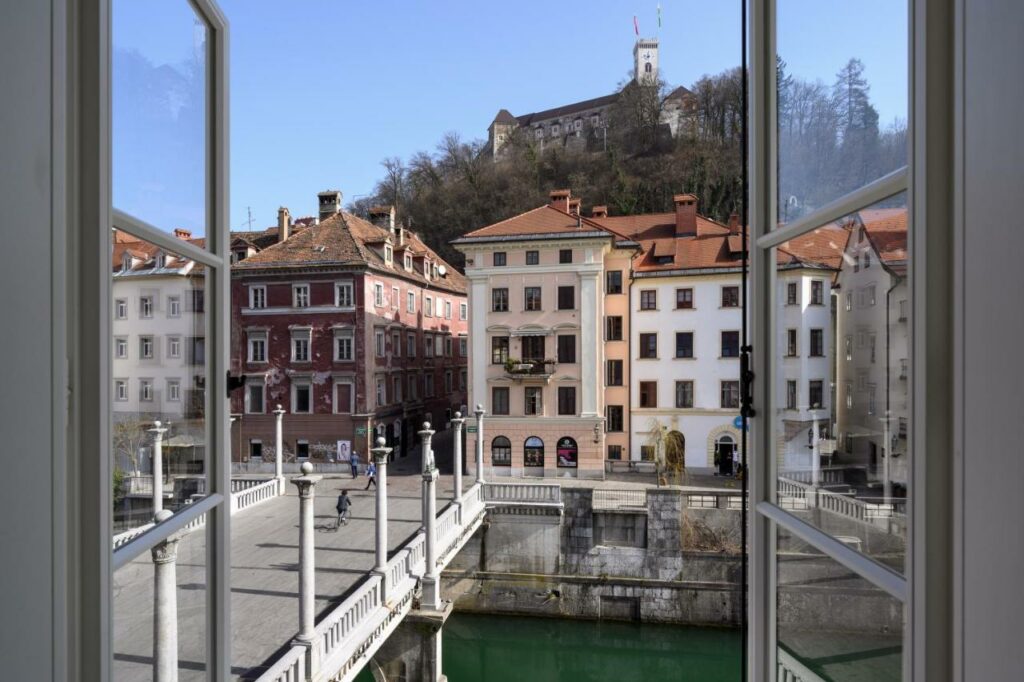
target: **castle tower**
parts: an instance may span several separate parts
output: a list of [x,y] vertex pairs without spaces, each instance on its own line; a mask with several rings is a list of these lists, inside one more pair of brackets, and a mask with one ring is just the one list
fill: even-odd
[[658,39],[641,38],[636,41],[633,52],[634,58],[634,79],[636,83],[641,84],[648,82],[656,82],[658,75],[658,54],[659,46]]

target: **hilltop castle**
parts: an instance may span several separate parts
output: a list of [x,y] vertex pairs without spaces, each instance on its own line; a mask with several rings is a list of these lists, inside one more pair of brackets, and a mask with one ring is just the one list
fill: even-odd
[[[584,142],[589,135],[603,138],[609,125],[608,110],[619,96],[619,91],[603,96],[515,117],[506,109],[501,109],[488,128],[488,150],[497,157],[512,131],[518,128],[530,128],[535,139],[542,147],[551,144],[567,145]],[[639,85],[656,83],[658,79],[659,43],[656,38],[639,38],[633,46],[634,75],[632,82]],[[662,123],[668,126],[672,135],[676,135],[681,120],[691,94],[685,87],[678,86],[663,99]]]

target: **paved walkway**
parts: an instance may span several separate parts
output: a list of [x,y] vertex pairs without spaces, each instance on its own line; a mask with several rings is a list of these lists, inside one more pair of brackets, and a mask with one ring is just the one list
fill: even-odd
[[[231,569],[232,672],[243,679],[257,678],[289,645],[298,628],[298,523],[299,503],[294,485],[288,484],[289,493],[232,516]],[[373,566],[374,558],[374,490],[363,491],[367,478],[326,477],[316,486],[315,511],[316,537],[316,585],[318,620],[339,603]],[[148,680],[152,679],[153,607],[153,568],[148,551],[114,575],[114,680]],[[179,680],[204,680],[206,623],[205,530],[191,532],[179,545],[177,565],[178,598]],[[421,523],[421,500],[418,456],[410,456],[389,465],[389,549],[394,552],[419,530]],[[333,531],[336,498],[342,488],[348,488],[353,501],[351,522],[337,531]],[[443,474],[438,481],[438,514],[453,494],[452,476]],[[469,488],[474,479],[464,476],[463,487]]]

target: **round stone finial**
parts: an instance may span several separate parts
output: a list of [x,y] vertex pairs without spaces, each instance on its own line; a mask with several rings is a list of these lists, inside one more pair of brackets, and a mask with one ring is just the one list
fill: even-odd
[[454,414],[454,418],[456,419],[460,419],[462,416],[461,412],[460,411],[456,411]]
[[431,426],[430,422],[426,421],[423,424],[423,430],[430,430],[431,428]]
[[483,405],[479,403],[476,406],[476,410],[479,411],[483,411]]
[[154,421],[154,428],[158,428],[157,429],[161,428],[162,424],[162,422],[158,420],[156,421]]
[[154,522],[158,524],[163,522],[167,520],[173,516],[173,512],[168,509],[160,509],[154,516]]
[[276,409],[280,411],[283,411],[282,405],[279,402],[276,406]]
[[313,464],[307,461],[301,464],[300,469],[303,475],[308,475],[312,473],[314,469]]
[[386,440],[383,436],[379,436],[375,441],[378,448],[382,448],[386,446]]

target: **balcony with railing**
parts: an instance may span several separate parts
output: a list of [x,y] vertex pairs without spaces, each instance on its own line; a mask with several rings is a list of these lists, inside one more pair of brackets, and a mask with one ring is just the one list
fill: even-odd
[[505,377],[516,381],[533,380],[542,380],[546,382],[553,375],[556,364],[555,360],[549,359],[524,359],[520,360],[512,359],[508,359],[504,364]]

